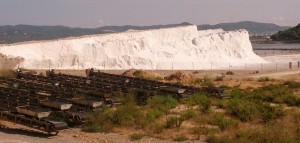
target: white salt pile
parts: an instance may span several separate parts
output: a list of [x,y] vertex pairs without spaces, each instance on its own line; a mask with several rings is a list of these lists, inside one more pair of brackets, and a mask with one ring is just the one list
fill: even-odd
[[[217,69],[228,68],[228,64],[232,66],[240,66],[245,64],[266,63],[266,61],[253,53],[252,47],[249,38],[248,32],[244,30],[225,32],[219,29],[215,30],[197,31],[197,26],[185,26],[181,27],[142,31],[129,31],[121,33],[102,35],[95,35],[55,40],[23,43],[6,46],[0,46],[0,53],[5,57],[10,56],[10,61],[4,58],[0,58],[0,68],[15,68],[19,67],[31,69],[46,69],[50,68],[59,69],[84,69],[93,67],[99,69],[128,69],[132,68],[141,69]],[[22,60],[11,60],[12,57]]]

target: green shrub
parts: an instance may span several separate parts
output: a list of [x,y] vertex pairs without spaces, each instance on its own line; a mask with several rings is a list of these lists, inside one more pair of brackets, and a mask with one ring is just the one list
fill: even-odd
[[267,122],[278,118],[284,115],[284,111],[283,111],[282,107],[273,107],[269,105],[271,104],[264,104],[261,109],[262,111],[262,118],[264,122]]
[[133,134],[131,135],[130,136],[131,140],[139,140],[143,138],[145,136],[142,134]]
[[250,121],[257,117],[259,112],[256,104],[250,101],[239,99],[231,99],[228,106],[228,113],[237,117],[242,121]]
[[224,136],[218,137],[214,135],[210,135],[209,137],[208,135],[207,142],[212,143],[238,143],[238,141],[231,138],[227,136]]
[[233,75],[235,74],[231,71],[227,71],[226,74],[227,75]]
[[165,125],[161,124],[156,124],[155,123],[154,128],[155,133],[162,133],[165,128]]
[[228,128],[232,126],[234,123],[234,121],[233,120],[224,118],[224,115],[223,115],[219,113],[218,113],[214,115],[214,124],[216,125],[223,131]]
[[284,102],[290,106],[300,106],[300,98],[298,98],[292,95],[287,94],[286,96],[285,94],[284,101]]
[[201,135],[206,135],[211,134],[217,131],[217,129],[212,128],[208,128],[204,126],[199,126],[201,127],[196,127],[192,129],[192,132],[193,134],[198,136],[199,138],[200,136]]
[[215,79],[215,81],[224,81],[222,80],[226,77],[224,76],[217,76]]
[[272,81],[273,79],[268,78],[270,77],[261,77],[258,79],[258,83],[259,82]]
[[283,85],[285,85],[289,87],[290,88],[296,89],[300,89],[300,82],[288,81],[286,81],[286,83],[285,81]]
[[216,108],[223,108],[223,109],[227,107],[225,106],[227,106],[225,101],[223,100],[217,100],[216,106],[218,107]]
[[181,120],[188,120],[196,116],[196,112],[193,110],[188,110],[186,111],[179,117],[183,119]]
[[165,128],[172,128],[177,127],[177,128],[181,126],[181,125],[184,120],[182,118],[178,117],[171,117],[167,118],[165,125]]
[[197,99],[196,100],[196,104],[197,102],[200,107],[202,111],[202,112],[207,113],[210,111],[211,103],[211,101],[207,96],[203,95],[199,95]]
[[178,103],[177,100],[170,96],[156,96],[151,99],[148,99],[147,104],[148,108],[153,109],[157,109],[162,112],[167,112],[168,110],[176,107]]
[[253,100],[252,99],[257,101],[258,102],[268,102],[281,103],[285,103],[291,106],[299,106],[300,104],[300,99],[294,96],[293,95],[293,89],[291,89],[284,85],[270,85],[262,87],[261,87],[250,92],[248,90],[247,94],[250,95],[245,98],[251,100]]
[[235,135],[236,137],[240,139],[243,138],[243,139],[246,138],[250,138],[251,137],[248,131],[247,131],[240,130],[236,132]]
[[130,104],[125,104],[125,105],[118,107],[117,110],[114,111],[112,115],[111,120],[114,124],[121,125],[136,125],[138,123],[142,122],[141,118],[143,118],[143,114],[142,113],[138,108],[136,105]]
[[95,122],[90,122],[86,123],[83,127],[82,130],[86,132],[101,132],[101,128],[99,123]]
[[241,89],[235,88],[237,89],[233,89],[230,93],[231,98],[240,98],[244,97],[244,91]]
[[113,129],[113,125],[111,121],[110,122],[110,117],[112,116],[110,111],[104,111],[102,112],[97,112],[88,114],[89,118],[89,120],[82,125],[82,130],[86,132],[108,132],[112,130]]
[[204,75],[203,80],[202,86],[215,86],[211,79],[212,78],[207,77],[209,76],[205,76]]
[[173,139],[173,141],[180,142],[182,142],[188,140],[188,138],[182,135],[180,136],[179,136]]
[[210,110],[211,102],[210,97],[209,99],[206,95],[200,94],[196,94],[194,95],[193,95],[189,97],[188,97],[187,101],[190,106],[192,106],[199,105],[199,106],[202,112],[203,111],[204,113],[208,113]]
[[142,122],[141,126],[143,127],[141,128],[144,128],[151,124],[155,122],[155,120],[162,116],[163,114],[163,112],[157,109],[153,109],[151,110],[146,113],[146,117],[145,119],[140,122]]

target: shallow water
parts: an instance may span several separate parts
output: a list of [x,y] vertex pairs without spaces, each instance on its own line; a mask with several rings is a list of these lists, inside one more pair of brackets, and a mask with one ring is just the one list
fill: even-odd
[[254,50],[254,52],[258,55],[264,56],[265,55],[279,55],[296,54],[300,54],[300,44],[252,44],[252,46]]

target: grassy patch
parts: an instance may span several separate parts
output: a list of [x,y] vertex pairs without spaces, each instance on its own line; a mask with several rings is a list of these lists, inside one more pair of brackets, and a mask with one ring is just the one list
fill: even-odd
[[233,125],[234,125],[234,121],[233,120],[228,118],[228,119],[224,117],[224,115],[218,113],[214,115],[214,124],[217,125],[223,132],[226,128],[227,129]]
[[140,140],[146,135],[140,134],[134,134],[130,135],[131,140]]
[[12,78],[16,77],[16,72],[13,70],[0,70],[0,76],[3,77],[8,77]]
[[254,119],[258,116],[259,112],[258,107],[255,103],[247,100],[237,99],[231,99],[229,103],[227,112],[232,115],[237,117],[242,121],[250,121]]
[[268,77],[260,77],[258,80],[258,82],[264,82],[269,81],[273,81],[275,80]]
[[283,111],[282,107],[278,106],[279,107],[275,107],[269,106],[271,105],[266,103],[264,104],[263,104],[261,109],[262,111],[261,110],[262,115],[262,119],[264,122],[268,122],[272,120],[276,119],[284,115],[284,111]]
[[90,113],[89,116],[89,120],[85,123],[83,124],[82,129],[83,131],[88,132],[109,132],[113,129],[113,125],[111,121],[110,122],[111,112],[102,112],[100,113]]
[[288,81],[286,81],[286,83],[285,81],[283,85],[285,85],[289,87],[290,88],[296,89],[300,89],[300,82]]
[[240,143],[238,141],[234,139],[227,136],[223,136],[219,137],[214,135],[210,135],[207,139],[207,142],[212,143]]
[[165,124],[165,128],[168,128],[166,129],[171,128],[172,128],[176,127],[179,128],[184,120],[183,118],[177,117],[170,117],[168,118],[167,119]]
[[182,142],[188,140],[188,138],[182,135],[180,136],[179,136],[173,139],[173,141],[180,142]]

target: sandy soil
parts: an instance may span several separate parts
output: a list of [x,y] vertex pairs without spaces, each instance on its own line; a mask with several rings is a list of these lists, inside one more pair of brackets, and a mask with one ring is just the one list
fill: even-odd
[[[144,143],[170,143],[174,141],[168,140],[162,140],[154,138],[146,137],[138,141],[133,141],[129,138],[128,134],[133,134],[128,132],[128,130],[123,130],[124,133],[110,133],[106,134],[102,133],[89,133],[83,132],[79,129],[77,128],[73,128],[61,131],[57,136],[49,136],[39,131],[34,131],[31,129],[27,127],[9,122],[1,120],[0,121],[0,143],[127,143],[131,142]],[[198,143],[200,141],[185,141],[188,142],[196,142]]]

